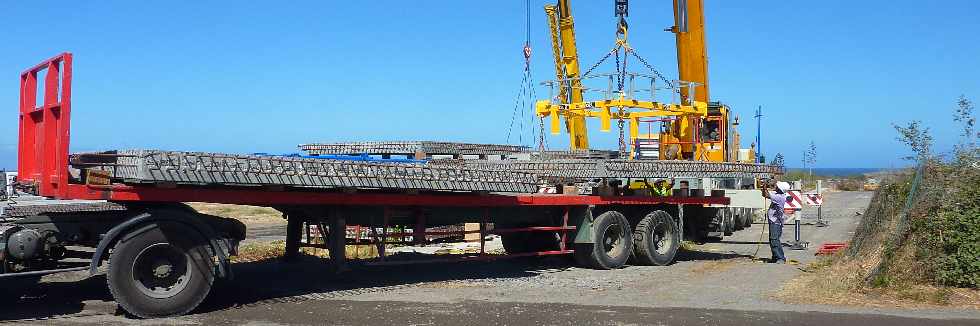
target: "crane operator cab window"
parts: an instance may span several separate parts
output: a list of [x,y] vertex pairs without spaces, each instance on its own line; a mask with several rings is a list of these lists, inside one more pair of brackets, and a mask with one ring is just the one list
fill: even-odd
[[711,119],[704,122],[702,130],[701,129],[703,140],[706,142],[717,142],[721,141],[721,127],[720,129],[721,121],[719,120],[715,120]]

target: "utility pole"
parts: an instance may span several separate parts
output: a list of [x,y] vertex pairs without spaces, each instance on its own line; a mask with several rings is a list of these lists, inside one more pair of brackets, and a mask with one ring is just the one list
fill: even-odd
[[[805,149],[803,152],[802,159],[802,163],[804,170],[807,170],[808,168],[808,161],[809,163],[808,153]],[[807,176],[804,176],[803,178],[804,180],[804,184],[807,180]]]
[[762,107],[763,106],[759,105],[754,116],[757,121],[757,133],[755,142],[756,146],[757,159],[757,163],[764,163],[762,162],[761,137],[761,121],[762,115]]

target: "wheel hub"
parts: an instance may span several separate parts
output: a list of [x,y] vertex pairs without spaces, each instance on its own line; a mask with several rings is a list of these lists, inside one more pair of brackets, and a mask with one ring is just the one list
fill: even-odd
[[133,268],[133,283],[138,290],[147,296],[160,299],[172,297],[183,291],[192,275],[189,263],[190,259],[188,255],[178,248],[168,243],[158,243],[143,249],[137,256]]
[[173,269],[173,264],[168,261],[163,260],[159,260],[155,262],[154,261],[153,274],[156,278],[161,279],[167,278],[171,273]]
[[603,248],[607,255],[614,256],[622,249],[621,242],[622,229],[616,225],[609,225],[603,233]]
[[668,226],[664,223],[658,223],[654,228],[652,233],[654,248],[657,252],[661,254],[665,254],[668,250],[672,241],[668,235]]

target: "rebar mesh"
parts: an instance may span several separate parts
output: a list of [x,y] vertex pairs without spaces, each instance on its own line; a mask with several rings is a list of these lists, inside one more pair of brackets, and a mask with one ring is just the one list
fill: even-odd
[[448,142],[424,141],[386,141],[384,142],[355,142],[302,144],[298,146],[300,150],[304,151],[311,155],[373,154],[412,155],[416,153],[423,153],[433,155],[503,155],[526,152],[531,149],[525,146],[490,144],[483,144]]
[[[363,188],[506,192],[533,193],[536,189],[536,177],[527,172],[499,170],[486,170],[452,167],[443,167],[420,163],[396,163],[353,161],[290,157],[148,150],[128,150],[124,151],[77,155],[71,159],[74,165],[91,169],[97,169],[110,172],[112,178],[130,182],[169,182],[181,184],[219,185],[275,185],[320,188]],[[112,156],[115,160],[107,160],[106,155]]]

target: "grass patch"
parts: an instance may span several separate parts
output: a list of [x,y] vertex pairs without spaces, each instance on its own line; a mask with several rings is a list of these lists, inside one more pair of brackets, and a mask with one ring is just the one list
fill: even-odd
[[266,207],[242,205],[203,203],[193,202],[187,204],[198,212],[206,214],[236,219],[248,225],[253,224],[285,224],[286,220],[282,217],[282,213],[272,208]]
[[698,246],[694,242],[687,240],[683,241],[682,241],[679,247],[680,250],[689,251],[698,251]]
[[877,307],[892,307],[915,308],[942,307],[980,309],[980,291],[974,289],[960,288],[905,282],[890,281],[887,287],[876,287],[866,284],[863,276],[871,267],[855,260],[841,263],[816,262],[804,268],[809,272],[785,284],[781,290],[773,296],[780,300],[788,303],[809,304],[850,305]]
[[692,273],[701,275],[719,273],[728,270],[742,262],[750,262],[751,260],[744,258],[734,258],[730,259],[727,259],[699,262],[690,270]]
[[[279,240],[268,242],[255,242],[243,244],[239,249],[238,255],[231,257],[231,262],[236,263],[253,262],[277,259],[281,258],[285,251],[285,241]],[[366,259],[378,257],[377,247],[371,245],[346,245],[346,257],[349,259]],[[328,250],[315,248],[301,248],[299,254],[322,258],[330,258]]]

